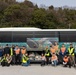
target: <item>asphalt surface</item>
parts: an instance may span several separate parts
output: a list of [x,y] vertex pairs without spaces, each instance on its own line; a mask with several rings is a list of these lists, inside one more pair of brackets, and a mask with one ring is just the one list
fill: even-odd
[[70,68],[66,67],[68,68],[65,68],[61,66],[54,67],[50,65],[48,66],[41,67],[40,65],[32,65],[27,67],[21,66],[16,66],[4,67],[0,66],[0,75],[76,75],[76,69],[74,67]]

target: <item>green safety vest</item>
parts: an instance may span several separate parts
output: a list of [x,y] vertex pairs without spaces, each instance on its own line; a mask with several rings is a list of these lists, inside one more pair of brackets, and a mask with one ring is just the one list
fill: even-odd
[[45,52],[48,52],[48,49],[46,49]]
[[27,61],[27,57],[26,56],[22,56],[22,63],[26,63]]
[[50,53],[48,52],[49,53],[45,53],[45,56],[50,56]]
[[50,56],[50,53],[48,49],[46,49],[45,52],[45,56]]
[[74,52],[74,48],[72,48],[70,49],[69,47],[68,52],[69,50],[69,55],[74,55],[73,50]]
[[12,57],[13,53],[13,49],[11,47],[10,51],[11,49],[11,54],[10,54]]
[[6,58],[4,56],[0,61],[1,62],[6,61]]

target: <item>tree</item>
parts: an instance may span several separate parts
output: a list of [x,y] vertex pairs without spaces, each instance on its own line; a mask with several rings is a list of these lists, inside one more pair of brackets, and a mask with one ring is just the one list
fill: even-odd
[[18,2],[10,2],[13,0],[11,0],[4,2],[0,0],[0,27],[12,27],[10,26],[17,27],[28,27],[26,26],[36,27],[44,29],[44,28],[46,29],[50,28],[48,29],[64,28],[76,28],[76,11],[75,9],[63,8],[65,9],[60,8],[62,7],[56,8],[53,6],[52,5],[48,7],[48,9],[44,6],[46,5],[42,5],[41,9],[40,7],[39,9],[36,3],[36,5],[31,2],[32,1],[25,0],[25,1],[20,3]]
[[44,28],[45,27],[46,17],[46,13],[45,9],[38,9],[34,11],[32,17],[31,21],[30,21],[29,25],[35,27],[33,26],[40,28]]

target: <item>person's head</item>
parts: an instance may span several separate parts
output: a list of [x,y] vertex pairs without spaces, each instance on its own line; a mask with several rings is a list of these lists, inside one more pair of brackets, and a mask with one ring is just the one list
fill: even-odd
[[25,46],[22,46],[22,48],[25,48]]
[[48,49],[48,46],[46,46],[46,49]]
[[71,45],[70,43],[70,47],[73,47],[72,43]]
[[54,45],[52,43],[52,48],[54,48]]
[[12,45],[12,49],[13,48],[16,46]]
[[18,45],[16,45],[16,48],[18,48]]
[[62,43],[62,47],[65,47],[64,43],[63,45]]
[[8,47],[8,44],[6,44],[6,47]]
[[57,45],[58,45],[58,42],[55,41],[54,44]]
[[42,56],[44,56],[43,52],[41,55]]

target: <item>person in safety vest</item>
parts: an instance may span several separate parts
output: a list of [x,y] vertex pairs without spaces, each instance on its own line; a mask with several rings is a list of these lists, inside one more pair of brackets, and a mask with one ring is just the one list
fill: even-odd
[[70,44],[70,47],[68,49],[68,53],[70,57],[71,58],[72,58],[71,62],[74,67],[75,67],[75,50],[72,44]]
[[15,49],[14,51],[15,47],[13,44],[12,47],[10,49],[10,55],[12,58],[11,65],[14,65],[15,63]]
[[56,54],[56,50],[53,44],[50,49],[51,56],[52,54]]
[[26,48],[23,46],[21,50],[21,54],[24,55],[22,54],[26,54]]
[[48,45],[45,49],[45,53],[46,61],[47,66],[49,63],[50,54],[50,50],[48,49]]
[[11,55],[7,54],[6,59],[7,63],[6,61],[6,66],[10,66],[12,59]]
[[3,66],[6,66],[6,61],[7,63],[6,58],[6,54],[4,54],[0,61],[3,68]]
[[3,56],[0,61],[2,66],[10,66],[12,58],[9,54],[5,55],[7,54],[3,55]]
[[21,63],[20,51],[20,49],[17,45],[15,48],[15,63],[16,65],[20,65]]
[[58,56],[60,51],[59,46],[57,42],[54,42],[54,46],[56,53],[57,57]]
[[66,55],[66,48],[64,44],[62,44],[62,48],[61,46],[59,54],[62,58],[63,57]]
[[29,54],[23,54],[22,57],[22,66],[29,66],[30,65],[30,61],[28,55]]
[[66,48],[64,44],[61,45],[63,46],[61,46],[58,58],[59,59],[59,63],[63,64],[63,58],[66,54]]
[[58,63],[58,59],[57,55],[53,53],[51,58],[51,62],[53,66],[56,66]]
[[66,54],[66,48],[64,44],[62,44],[62,47],[61,47],[59,55],[61,55],[63,58]]
[[63,58],[63,67],[65,67],[69,66],[70,69],[71,67],[71,60],[69,56],[67,55],[66,54]]

